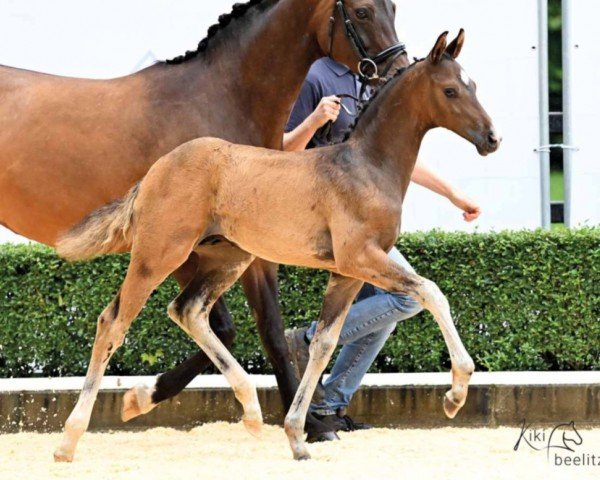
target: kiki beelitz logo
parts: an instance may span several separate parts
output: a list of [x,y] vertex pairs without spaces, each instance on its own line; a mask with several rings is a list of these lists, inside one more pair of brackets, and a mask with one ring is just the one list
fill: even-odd
[[524,420],[523,421],[517,442],[514,446],[514,451],[518,451],[520,447],[532,449],[536,451],[546,451],[547,460],[556,466],[600,466],[600,455],[596,455],[591,453],[582,451],[583,438],[576,427],[574,421],[566,423],[560,423],[550,429],[534,428]]

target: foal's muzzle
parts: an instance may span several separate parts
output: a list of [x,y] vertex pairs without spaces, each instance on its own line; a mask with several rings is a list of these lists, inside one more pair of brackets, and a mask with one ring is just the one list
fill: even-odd
[[477,149],[479,154],[483,156],[496,152],[499,148],[502,141],[502,137],[494,127],[492,127],[479,134],[475,135]]

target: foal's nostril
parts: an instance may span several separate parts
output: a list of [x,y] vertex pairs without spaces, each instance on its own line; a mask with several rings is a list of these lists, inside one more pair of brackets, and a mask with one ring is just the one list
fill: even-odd
[[488,141],[489,145],[493,147],[498,145],[499,141],[499,140],[495,132],[494,131],[490,131],[488,134]]

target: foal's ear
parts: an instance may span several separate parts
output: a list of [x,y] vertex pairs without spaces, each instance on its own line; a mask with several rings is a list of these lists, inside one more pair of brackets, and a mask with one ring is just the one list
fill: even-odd
[[446,53],[447,53],[455,59],[458,57],[463,47],[465,38],[465,31],[461,28],[457,37],[450,43],[446,49]]
[[436,64],[441,60],[445,52],[447,44],[447,40],[448,30],[439,36],[437,40],[435,45],[429,55],[428,58],[431,63]]

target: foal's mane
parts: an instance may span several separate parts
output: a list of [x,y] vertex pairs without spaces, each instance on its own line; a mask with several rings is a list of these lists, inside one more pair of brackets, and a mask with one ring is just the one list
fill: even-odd
[[158,63],[164,63],[170,65],[177,65],[188,61],[196,57],[207,50],[211,39],[219,32],[223,30],[235,19],[244,17],[248,11],[253,9],[253,7],[261,7],[260,13],[265,11],[280,0],[250,0],[245,3],[238,3],[234,4],[230,13],[222,14],[218,19],[218,23],[209,27],[206,37],[199,42],[196,50],[188,51],[183,55]]
[[344,136],[343,142],[347,141],[351,136],[361,119],[380,94],[387,89],[393,83],[406,72],[418,64],[425,60],[425,58],[414,58],[414,62],[407,67],[399,68],[396,72],[381,83],[375,90],[371,97],[367,101],[360,104],[357,116],[346,132]]

